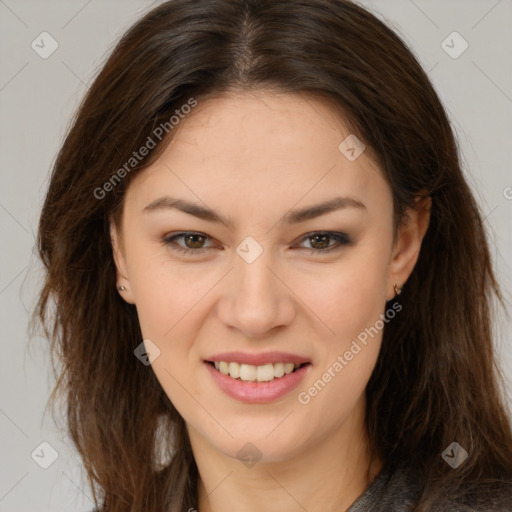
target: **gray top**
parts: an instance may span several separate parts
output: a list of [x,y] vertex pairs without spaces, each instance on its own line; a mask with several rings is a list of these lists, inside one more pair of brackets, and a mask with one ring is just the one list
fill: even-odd
[[[421,493],[422,481],[412,466],[402,463],[395,466],[385,465],[363,494],[350,506],[347,512],[414,512],[416,504]],[[432,509],[433,512],[512,512],[512,483],[502,485],[499,491],[483,503],[469,505],[454,501],[447,496],[446,501]]]
[[[349,508],[346,512],[416,512],[416,504],[421,493],[422,485],[422,480],[415,468],[409,462],[399,464],[385,464],[377,476],[366,489]],[[471,506],[452,500],[447,496],[443,503],[434,505],[428,512],[512,512],[512,482],[502,484],[499,490],[486,500],[477,504],[472,503]],[[90,512],[100,512],[97,508]],[[422,512],[426,510],[422,507]]]
[[403,468],[394,469],[388,465],[385,465],[366,490],[349,508],[346,512],[374,512],[381,511],[408,512],[414,509],[414,504],[419,492],[418,482],[412,479],[409,472],[403,470]]

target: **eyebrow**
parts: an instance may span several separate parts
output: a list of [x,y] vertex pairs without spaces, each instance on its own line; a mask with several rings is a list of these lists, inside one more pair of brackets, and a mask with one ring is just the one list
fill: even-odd
[[[159,210],[174,209],[211,222],[221,223],[225,225],[229,228],[233,228],[233,220],[209,208],[186,200],[173,198],[168,196],[163,196],[148,204],[143,210],[144,213],[157,211]],[[354,198],[348,197],[336,197],[321,203],[287,212],[280,220],[279,223],[295,224],[303,222],[326,214],[340,209],[353,208],[366,210],[366,206],[360,201]]]

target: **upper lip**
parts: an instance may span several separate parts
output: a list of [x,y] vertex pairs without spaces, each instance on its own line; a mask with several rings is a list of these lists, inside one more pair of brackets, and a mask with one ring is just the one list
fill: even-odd
[[227,352],[216,354],[206,358],[205,361],[218,362],[236,362],[240,364],[248,364],[257,366],[272,363],[292,363],[296,364],[311,363],[310,359],[296,354],[274,351],[254,354],[236,351],[237,352]]

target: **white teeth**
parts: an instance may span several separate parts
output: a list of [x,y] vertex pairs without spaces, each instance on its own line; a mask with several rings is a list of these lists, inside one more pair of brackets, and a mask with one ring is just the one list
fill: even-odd
[[257,369],[255,365],[240,364],[239,376],[241,380],[246,381],[252,381],[256,380],[257,373]]
[[270,381],[274,379],[274,368],[273,364],[268,364],[261,366],[257,366],[257,372],[256,379],[259,381]]
[[275,363],[274,366],[274,377],[277,378],[281,377],[285,374],[284,369],[284,363]]
[[292,363],[285,363],[284,366],[284,370],[285,374],[288,374],[292,372],[294,368],[294,364]]
[[219,362],[214,363],[216,369],[225,375],[228,375],[235,379],[239,379],[243,381],[253,381],[266,382],[271,381],[275,378],[283,377],[286,374],[290,374],[301,366],[298,364],[281,362],[273,364],[270,363],[258,366],[245,364],[240,364],[236,362],[227,362],[223,361]]
[[229,365],[229,375],[234,378],[239,378],[240,376],[240,364],[235,362],[230,362]]
[[229,365],[227,362],[221,361],[220,364],[220,372],[224,374],[224,375],[228,375],[229,373]]

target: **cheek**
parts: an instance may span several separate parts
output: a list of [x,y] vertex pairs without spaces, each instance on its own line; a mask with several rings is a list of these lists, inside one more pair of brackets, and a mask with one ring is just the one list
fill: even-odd
[[198,394],[196,378],[196,372],[201,364],[200,359],[194,349],[194,343],[201,325],[204,321],[203,309],[205,300],[215,281],[206,275],[170,264],[168,260],[158,257],[150,261],[146,259],[147,264],[133,267],[134,288],[136,292],[136,305],[139,322],[144,339],[148,338],[159,348],[159,354],[150,366],[167,396],[183,417],[190,422],[196,413],[197,403],[190,397]]
[[338,263],[327,268],[318,270],[295,280],[295,283],[303,283],[294,287],[304,304],[315,313],[323,326],[321,333],[330,350],[341,349],[363,330],[367,327],[373,325],[383,311],[386,300],[386,295],[388,272],[388,265],[385,249],[379,250],[369,246],[359,248],[350,252]]
[[129,267],[130,281],[135,296],[137,310],[143,336],[160,340],[170,339],[176,330],[184,324],[190,311],[197,307],[201,298],[206,295],[213,284],[215,277],[201,271],[193,264],[181,264],[171,260],[165,250],[160,247],[153,247],[143,244],[133,245]]
[[318,350],[318,364],[310,380],[301,389],[302,395],[298,395],[299,402],[311,410],[322,411],[323,420],[329,423],[336,423],[343,415],[343,411],[349,411],[353,408],[363,392],[374,368],[379,353],[383,330],[386,324],[381,317],[385,314],[387,273],[387,260],[382,256],[387,253],[373,250],[361,251],[347,258],[342,265],[337,266],[329,276],[318,276],[314,282],[308,281],[311,286],[305,286],[301,291],[304,300],[318,316],[323,326],[319,331]]
[[190,394],[197,395],[197,384],[196,373],[203,365],[196,342],[211,309],[213,295],[225,270],[213,266],[172,261],[164,251],[135,246],[130,268],[130,282],[133,286],[139,322],[143,338],[151,340],[159,349],[159,356],[152,364],[153,371],[167,395],[183,416],[187,417],[188,411],[192,410],[194,402],[190,400]]

